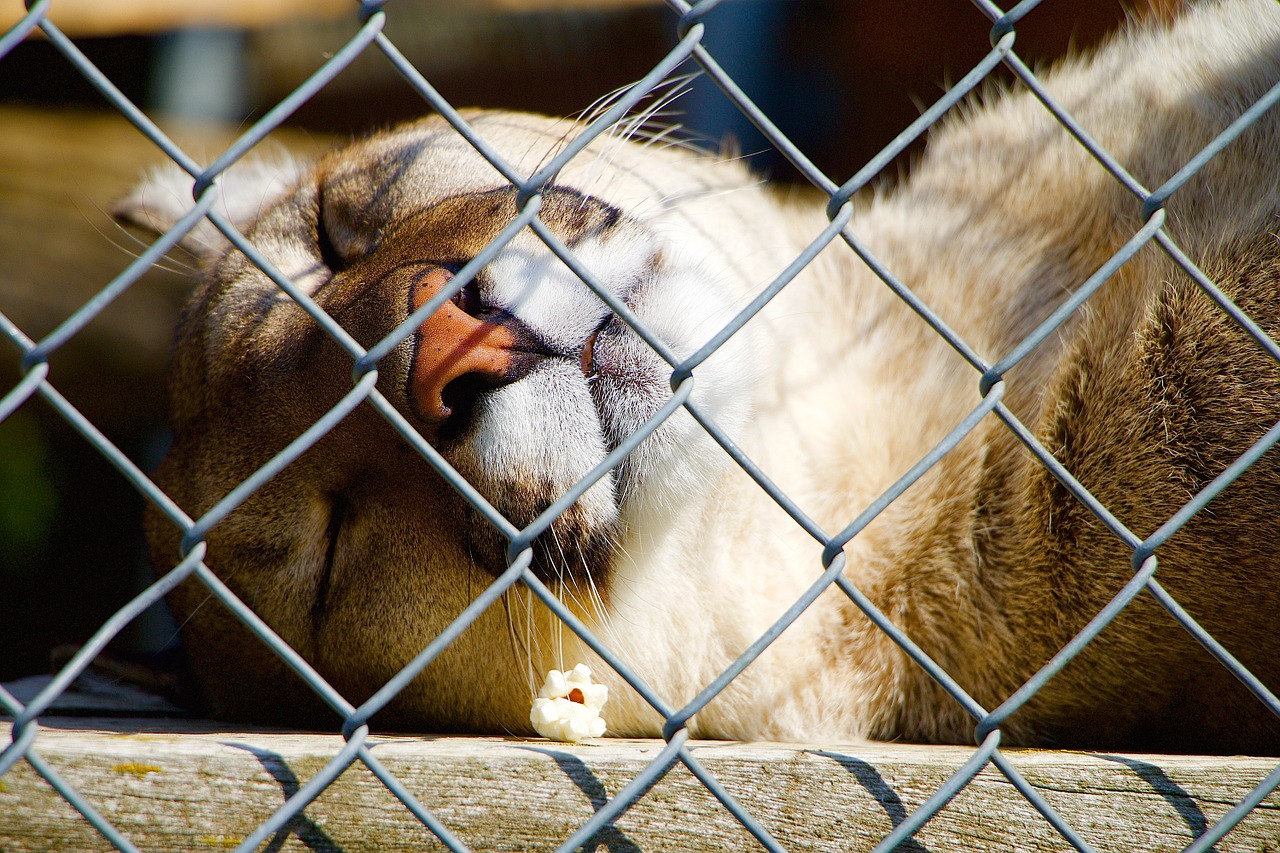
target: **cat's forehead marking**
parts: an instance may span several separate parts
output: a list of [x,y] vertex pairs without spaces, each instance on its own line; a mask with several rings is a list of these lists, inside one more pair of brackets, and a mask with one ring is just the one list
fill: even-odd
[[[497,189],[461,194],[447,198],[414,215],[392,230],[420,253],[420,257],[444,261],[464,262],[480,253],[518,214],[515,187],[502,187]],[[588,237],[601,235],[615,227],[622,218],[621,212],[615,207],[571,188],[552,186],[543,192],[539,219],[565,244],[572,246]]]

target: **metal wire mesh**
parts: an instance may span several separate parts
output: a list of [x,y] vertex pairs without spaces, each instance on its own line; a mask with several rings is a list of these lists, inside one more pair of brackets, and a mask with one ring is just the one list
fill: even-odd
[[[23,705],[0,687],[0,708],[13,716],[12,741],[0,754],[0,776],[22,760],[41,775],[117,849],[134,852],[136,846],[40,756],[38,719],[127,624],[186,578],[196,577],[342,717],[346,746],[235,849],[253,851],[290,823],[354,762],[363,763],[449,850],[469,849],[370,752],[368,722],[507,589],[522,583],[626,680],[664,719],[665,746],[648,766],[559,846],[560,851],[587,846],[677,764],[683,764],[767,850],[784,848],[689,751],[687,724],[825,591],[836,586],[974,718],[977,748],[958,771],[877,845],[885,852],[906,841],[988,766],[996,767],[1075,850],[1092,849],[1001,753],[1001,726],[1143,592],[1149,593],[1278,716],[1280,701],[1194,620],[1155,578],[1158,548],[1280,439],[1279,423],[1145,540],[1127,528],[1050,453],[1004,403],[1005,374],[1059,327],[1140,248],[1154,242],[1278,362],[1280,349],[1200,271],[1166,233],[1163,203],[1280,98],[1280,82],[1163,185],[1149,191],[1096,142],[1046,90],[1014,51],[1018,21],[1037,4],[1028,0],[1006,12],[983,0],[973,0],[991,22],[991,49],[977,65],[851,179],[840,185],[816,168],[748,97],[703,45],[706,14],[719,3],[670,0],[680,40],[668,54],[535,174],[525,176],[503,161],[382,32],[389,14],[381,2],[360,2],[358,28],[345,46],[204,169],[174,143],[80,52],[49,17],[52,0],[40,0],[0,41],[0,58],[37,29],[133,125],[194,179],[194,208],[56,330],[37,342],[0,314],[0,331],[20,352],[23,379],[0,400],[0,421],[39,395],[183,532],[181,562],[107,621],[41,693]],[[204,562],[207,534],[261,486],[302,454],[353,410],[368,402],[508,540],[509,567],[408,665],[359,707],[353,706],[235,595]],[[435,109],[516,188],[519,215],[439,293],[367,351],[273,265],[212,204],[218,178],[365,50],[381,52],[431,108]],[[353,365],[353,388],[332,410],[200,518],[191,518],[64,398],[49,378],[49,358],[142,275],[205,217],[300,306],[349,354]],[[525,529],[515,527],[462,477],[375,388],[379,361],[462,287],[516,235],[528,227],[670,365],[673,396],[659,411]],[[531,572],[532,543],[562,513],[682,406],[793,520],[823,546],[823,571],[777,622],[686,706],[670,707]],[[695,354],[681,359],[600,282],[538,218],[544,187],[594,138],[605,132],[688,59],[693,61],[812,184],[828,197],[828,228],[746,308]],[[1025,339],[992,365],[986,362],[848,229],[852,196],[1001,65],[1010,70],[1133,198],[1146,224]],[[1003,422],[1038,460],[1132,552],[1133,576],[1126,585],[1069,644],[999,707],[987,710],[889,620],[844,574],[844,546],[984,420],[993,416]],[[833,534],[826,532],[745,455],[690,397],[696,368],[744,325],[829,243],[840,239],[971,366],[979,393],[975,407],[938,445],[846,527]],[[1185,849],[1198,852],[1211,848],[1280,784],[1279,766],[1245,798]]]

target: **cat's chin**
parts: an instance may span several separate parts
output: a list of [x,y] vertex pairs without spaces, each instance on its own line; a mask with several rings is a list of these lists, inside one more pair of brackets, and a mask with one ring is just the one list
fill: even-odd
[[[616,524],[602,525],[574,505],[531,543],[532,555],[531,570],[536,577],[554,589],[563,582],[581,585],[589,583],[602,591],[606,588],[611,556],[616,546],[617,537]],[[468,509],[474,519],[465,528],[467,552],[475,566],[496,578],[509,569],[510,541],[474,509]],[[501,510],[505,516],[514,521],[524,516],[536,517],[536,505],[530,504],[522,508],[506,507]]]
[[[444,449],[445,456],[457,470],[515,529],[524,531],[598,465],[610,451],[587,382],[577,364],[550,358],[522,380],[487,393],[477,402],[468,428]],[[543,580],[592,577],[601,580],[618,527],[619,505],[614,472],[606,472],[533,540],[533,572]],[[477,566],[496,576],[507,569],[510,541],[476,509],[469,509],[476,519],[466,526],[469,550]]]
[[[533,559],[530,568],[539,579],[553,586],[560,581],[591,582],[600,587],[607,576],[610,557],[618,539],[619,509],[613,477],[611,472],[583,494],[530,541]],[[524,531],[536,523],[552,504],[563,497],[572,484],[548,479],[544,470],[540,476],[529,476],[528,466],[478,471],[472,468],[472,454],[463,451],[457,465],[499,513],[519,531]],[[477,567],[496,577],[506,571],[518,554],[507,537],[477,509],[468,504],[465,510],[473,520],[464,526],[468,554]]]

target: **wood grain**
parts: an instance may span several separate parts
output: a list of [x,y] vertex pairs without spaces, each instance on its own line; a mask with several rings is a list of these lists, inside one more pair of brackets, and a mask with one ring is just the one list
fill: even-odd
[[[342,748],[339,736],[226,729],[198,722],[73,720],[45,721],[35,750],[143,850],[204,851],[234,847]],[[532,738],[373,737],[373,753],[473,851],[551,850],[659,754],[661,741],[605,739],[576,747]],[[868,851],[965,761],[971,749],[876,744],[815,746],[693,742],[692,753],[787,849]],[[1008,751],[1009,759],[1084,838],[1102,852],[1180,850],[1229,810],[1275,767],[1275,759],[1239,757],[1128,756],[1038,751]],[[354,764],[295,821],[290,836],[271,850],[398,851],[443,849],[440,844],[362,764]],[[678,765],[595,841],[608,850],[756,850],[755,841],[685,767]],[[1068,846],[999,772],[990,766],[902,849],[1058,851]],[[112,849],[23,761],[0,780],[0,850],[7,852]],[[1280,798],[1272,795],[1217,846],[1218,851],[1280,851]]]

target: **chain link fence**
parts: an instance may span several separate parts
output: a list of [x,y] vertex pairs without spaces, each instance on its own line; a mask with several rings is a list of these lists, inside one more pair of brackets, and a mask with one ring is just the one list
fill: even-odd
[[[1280,82],[1247,108],[1213,142],[1154,191],[1142,185],[1052,98],[1015,50],[1018,22],[1038,4],[1029,0],[1005,12],[986,0],[973,1],[991,23],[991,51],[892,143],[842,185],[824,174],[758,109],[704,46],[705,16],[718,3],[668,0],[679,39],[675,47],[535,175],[521,175],[502,160],[383,33],[396,9],[363,1],[352,38],[304,83],[256,122],[206,169],[178,147],[61,33],[50,14],[54,0],[37,0],[23,19],[0,39],[0,58],[37,30],[135,127],[196,180],[191,211],[54,331],[37,341],[0,314],[0,332],[20,352],[22,379],[0,399],[0,421],[38,396],[52,407],[182,531],[184,559],[107,621],[39,694],[24,705],[0,687],[0,709],[13,716],[12,741],[0,754],[0,777],[18,762],[27,762],[118,850],[135,851],[135,845],[41,756],[39,719],[121,630],[186,578],[196,577],[342,716],[346,746],[236,848],[253,851],[298,820],[303,810],[353,763],[362,763],[451,851],[469,848],[370,752],[368,722],[507,589],[522,583],[623,677],[664,719],[665,746],[646,768],[558,846],[560,850],[591,849],[621,815],[677,764],[683,764],[768,851],[784,848],[690,752],[686,725],[825,591],[836,586],[967,710],[975,722],[977,748],[959,770],[879,842],[876,852],[897,849],[989,765],[1004,775],[1073,849],[1092,849],[1001,752],[1001,725],[1143,592],[1152,596],[1272,711],[1280,715],[1280,702],[1166,592],[1155,575],[1158,548],[1280,439],[1278,424],[1148,538],[1134,534],[1084,488],[1003,404],[1004,374],[1064,323],[1117,269],[1148,243],[1155,243],[1278,361],[1280,349],[1197,268],[1165,231],[1163,203],[1280,98]],[[218,178],[366,50],[383,54],[431,108],[443,115],[517,190],[520,215],[456,277],[456,291],[522,229],[530,228],[670,364],[673,395],[664,407],[531,525],[519,530],[484,501],[375,389],[378,362],[453,293],[447,290],[426,303],[381,343],[366,351],[254,248],[214,206]],[[359,707],[353,706],[244,604],[204,562],[206,535],[258,488],[313,445],[356,407],[369,404],[509,539],[509,568],[402,671]],[[338,405],[201,518],[190,518],[61,394],[50,379],[49,358],[154,265],[205,217],[314,318],[351,356],[356,381]],[[673,708],[612,653],[530,570],[533,540],[594,483],[604,477],[680,406],[689,411],[734,460],[825,549],[821,575],[768,632],[685,707]],[[806,178],[828,198],[829,227],[736,318],[695,355],[681,360],[639,322],[538,219],[542,189],[594,138],[617,124],[647,95],[689,62],[695,63]],[[853,195],[1001,66],[1007,68],[1133,197],[1146,225],[1023,342],[995,363],[987,363],[849,230]],[[1067,646],[997,709],[983,708],[884,615],[844,574],[843,546],[989,416],[1000,419],[1058,480],[1131,550],[1134,573],[1129,583]],[[935,448],[848,526],[834,535],[825,531],[783,492],[689,399],[695,369],[832,241],[841,241],[970,364],[981,401]],[[1185,849],[1208,851],[1280,785],[1279,766],[1242,800]]]

